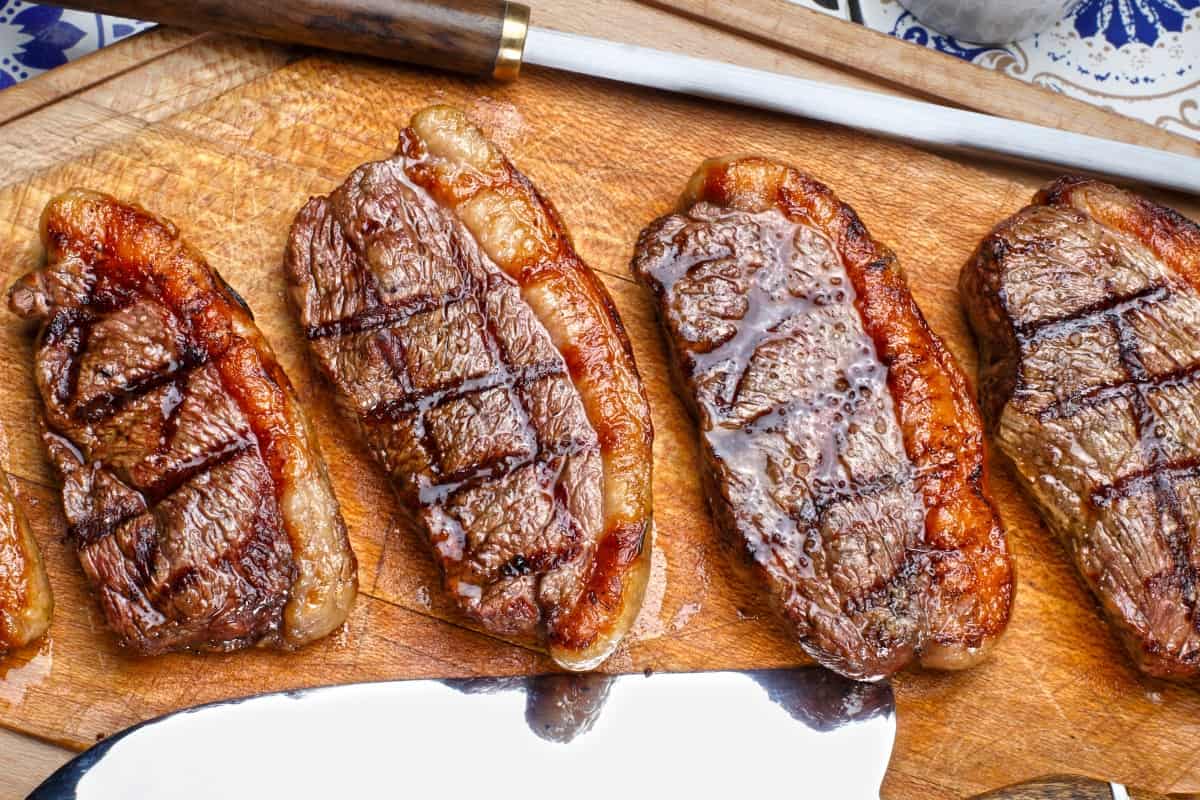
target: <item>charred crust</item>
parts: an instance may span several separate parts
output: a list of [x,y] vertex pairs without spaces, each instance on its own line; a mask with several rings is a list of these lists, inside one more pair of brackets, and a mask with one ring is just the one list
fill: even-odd
[[1033,205],[1070,205],[1070,194],[1080,187],[1091,185],[1099,185],[1098,181],[1079,175],[1067,175],[1058,178],[1038,192],[1033,199]]
[[550,627],[548,638],[551,645],[574,651],[586,650],[608,634],[617,620],[613,616],[623,605],[626,586],[632,567],[643,554],[643,544],[649,529],[649,522],[625,521],[617,524],[605,532],[594,557],[591,575],[573,609]]
[[211,272],[221,288],[232,301],[244,311],[252,322],[256,321],[253,312],[249,305],[245,300],[224,278],[218,271],[214,270]]

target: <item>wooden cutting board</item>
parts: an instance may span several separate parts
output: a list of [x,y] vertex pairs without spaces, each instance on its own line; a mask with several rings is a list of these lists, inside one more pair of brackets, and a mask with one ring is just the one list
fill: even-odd
[[[698,461],[694,434],[671,388],[649,296],[629,279],[628,262],[638,230],[668,208],[703,157],[750,151],[792,162],[828,183],[857,210],[874,235],[897,250],[923,312],[972,376],[976,359],[954,289],[959,267],[988,228],[1023,205],[1053,174],[930,153],[830,126],[536,70],[512,85],[500,86],[363,60],[303,54],[233,39],[159,31],[113,49],[0,97],[0,268],[4,283],[39,264],[38,215],[53,194],[79,184],[133,199],[171,220],[249,302],[316,424],[360,563],[361,595],[345,630],[295,655],[266,652],[136,659],[114,648],[64,537],[57,492],[37,434],[29,328],[0,313],[0,420],[8,434],[7,466],[48,561],[58,609],[48,640],[0,665],[0,726],[76,750],[147,717],[218,698],[328,683],[392,678],[529,673],[552,668],[538,651],[482,634],[443,600],[435,568],[415,535],[400,524],[397,505],[304,354],[301,334],[285,305],[280,259],[291,218],[309,195],[330,191],[359,163],[388,156],[408,115],[431,102],[465,107],[559,208],[584,259],[602,276],[629,330],[654,413],[657,538],[652,583],[640,621],[605,669],[619,671],[776,667],[804,661],[748,586],[731,573],[708,516],[694,467]],[[1011,628],[985,666],[957,674],[910,671],[895,678],[900,730],[883,796],[898,799],[959,797],[1050,772],[1082,773],[1166,792],[1200,791],[1200,696],[1196,690],[1142,678],[1133,671],[1064,557],[1002,466],[994,466],[991,482],[1017,561],[1020,583]],[[628,2],[610,4],[620,29],[589,23],[586,0],[561,0],[536,7],[543,24],[644,41],[862,86],[867,80]],[[51,765],[62,753],[6,733],[0,740],[0,772],[29,769],[26,757]],[[1200,218],[1196,199],[1158,195],[1193,218]]]

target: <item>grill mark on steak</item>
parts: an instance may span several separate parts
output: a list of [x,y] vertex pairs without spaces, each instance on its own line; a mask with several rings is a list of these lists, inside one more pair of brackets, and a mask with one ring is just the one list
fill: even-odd
[[[598,450],[592,443],[584,443],[571,446],[549,449],[538,449],[534,455],[515,458],[506,456],[491,460],[454,473],[439,473],[437,481],[422,481],[418,490],[419,503],[424,506],[441,505],[458,493],[490,484],[527,466],[547,467],[568,458],[595,454]],[[557,474],[553,487],[556,503],[560,500]],[[573,517],[567,514],[567,518],[577,525]]]
[[[205,365],[207,361],[201,356],[192,356],[185,354],[183,358],[170,364],[160,372],[147,375],[131,383],[120,386],[114,391],[101,393],[84,404],[75,406],[71,413],[74,418],[82,422],[93,423],[101,422],[124,410],[128,404],[155,390],[168,384],[174,384],[194,370]],[[74,355],[71,366],[72,372],[77,378],[79,367],[79,356],[86,346]]]
[[1172,487],[1176,481],[1200,478],[1200,458],[1192,457],[1165,463],[1158,463],[1151,467],[1126,473],[1114,482],[1097,487],[1092,493],[1093,502],[1100,506],[1110,506],[1117,500],[1148,491],[1158,491],[1158,483],[1162,480],[1167,480]]
[[1038,337],[1058,333],[1062,327],[1081,328],[1098,317],[1111,318],[1123,316],[1128,311],[1142,309],[1164,300],[1170,295],[1170,288],[1162,284],[1154,284],[1128,294],[1116,294],[1065,315],[1053,316],[1016,326],[1016,332],[1019,340],[1026,345],[1034,342]]
[[627,341],[603,288],[576,256],[557,216],[526,179],[455,110],[437,107],[419,113],[402,133],[397,157],[358,168],[330,197],[312,199],[295,220],[285,260],[293,300],[321,370],[341,389],[375,455],[383,462],[399,495],[423,526],[450,592],[463,611],[494,633],[521,634],[544,631],[555,660],[572,669],[592,668],[609,653],[634,619],[649,566],[641,544],[649,529],[649,419]]
[[[1144,471],[1150,478],[1156,500],[1160,508],[1165,508],[1173,524],[1164,524],[1162,530],[1174,563],[1174,571],[1181,587],[1193,585],[1197,571],[1189,565],[1188,543],[1185,533],[1187,522],[1183,514],[1161,443],[1153,433],[1157,418],[1150,406],[1143,387],[1151,379],[1138,354],[1138,341],[1135,333],[1119,313],[1109,313],[1108,322],[1116,330],[1120,363],[1125,369],[1133,389],[1129,396],[1134,412],[1133,418],[1139,446],[1150,466]],[[1193,591],[1183,591],[1180,597],[1194,620],[1197,599]]]
[[[330,337],[340,337],[348,334],[366,332],[382,328],[391,328],[408,320],[415,315],[455,303],[467,297],[471,287],[465,282],[460,292],[442,298],[432,294],[423,294],[393,305],[383,305],[365,310],[353,316],[306,326],[305,331],[307,339],[312,340]],[[361,278],[374,282],[373,276],[364,271]],[[375,295],[378,300],[378,291],[376,287]]]
[[564,366],[561,362],[549,360],[515,368],[505,362],[500,369],[477,378],[469,378],[455,384],[425,391],[412,391],[398,398],[387,400],[367,410],[364,417],[373,422],[395,421],[408,414],[415,412],[425,414],[451,401],[495,389],[511,390],[524,388],[541,379],[552,377],[568,377]]
[[[387,328],[390,347],[384,349],[394,378],[406,389],[400,397],[384,401],[366,411],[364,417],[369,423],[394,422],[414,412],[420,444],[429,455],[433,480],[418,478],[417,496],[420,506],[444,505],[455,493],[492,484],[520,468],[536,463],[543,466],[553,458],[594,453],[597,447],[547,452],[534,451],[533,457],[516,458],[506,455],[444,474],[441,467],[443,452],[430,431],[427,415],[453,401],[495,389],[504,389],[513,410],[521,416],[520,425],[527,440],[535,432],[519,394],[513,391],[542,378],[563,376],[567,373],[561,361],[543,361],[514,370],[509,356],[503,351],[490,316],[473,301],[481,294],[499,288],[504,278],[496,272],[479,281],[471,271],[465,274],[458,290],[440,296],[423,294],[394,305],[385,305],[375,276],[367,266],[369,260],[356,239],[348,242],[357,255],[354,265],[360,285],[366,288],[368,308],[350,319],[307,326],[310,340],[330,337],[341,338],[349,334]],[[495,369],[481,376],[422,391],[415,390],[405,362],[406,345],[396,329],[419,313],[446,309],[460,303],[472,303],[473,310],[482,312],[485,328],[484,344]],[[543,554],[515,555],[500,569],[505,578],[521,577],[534,571],[547,572],[581,553],[576,543],[571,549],[548,558]],[[564,523],[575,538],[579,537],[578,522],[567,512],[556,475],[553,485],[555,519]],[[460,532],[456,538],[465,542],[466,534]]]
[[[1174,487],[1175,480],[1200,474],[1196,458],[1177,463],[1168,463],[1159,439],[1152,433],[1157,420],[1146,396],[1147,389],[1183,386],[1195,383],[1200,374],[1200,363],[1158,375],[1150,375],[1138,357],[1138,339],[1123,317],[1127,312],[1141,310],[1169,299],[1172,290],[1165,284],[1155,283],[1135,292],[1123,295],[1115,293],[1070,314],[1043,319],[1017,328],[1017,340],[1027,347],[1037,336],[1060,332],[1064,327],[1082,329],[1092,322],[1102,320],[1111,327],[1116,335],[1119,359],[1126,375],[1125,380],[1078,391],[1038,412],[1041,420],[1072,418],[1083,408],[1100,406],[1115,399],[1129,399],[1134,412],[1133,418],[1139,445],[1150,466],[1124,475],[1112,482],[1094,488],[1090,496],[1091,502],[1106,506],[1137,491],[1152,491],[1159,507],[1166,510],[1174,524],[1162,529],[1175,564],[1171,573],[1184,586],[1195,570],[1190,564],[1186,534],[1187,523]],[[1193,614],[1198,600],[1194,594],[1185,592],[1182,599]]]
[[[495,389],[505,389],[513,410],[520,414],[522,431],[528,439],[535,431],[519,393],[513,391],[542,378],[566,376],[566,370],[561,358],[514,368],[511,356],[504,351],[490,315],[475,301],[478,297],[501,287],[506,278],[498,271],[490,272],[481,280],[474,272],[466,271],[458,289],[443,295],[421,294],[394,305],[384,304],[377,278],[368,266],[368,257],[358,240],[348,239],[357,256],[353,267],[362,286],[367,290],[367,309],[347,319],[306,326],[306,330],[317,332],[309,339],[342,338],[351,334],[386,328],[395,350],[385,349],[393,375],[405,390],[400,397],[389,399],[367,410],[363,416],[370,423],[394,422],[415,411],[421,445],[432,457],[429,463],[436,479],[419,481],[418,496],[421,506],[444,503],[455,492],[493,482],[522,467],[562,456],[581,455],[597,451],[597,447],[535,453],[533,457],[520,458],[502,457],[445,474],[441,468],[442,452],[429,431],[428,415],[450,402]],[[417,314],[437,310],[444,311],[458,304],[467,304],[483,317],[485,334],[483,342],[494,369],[478,377],[462,379],[422,391],[415,389],[405,361],[406,344],[397,329]]]
[[852,481],[843,486],[832,487],[819,485],[813,495],[812,504],[802,505],[792,516],[798,524],[809,525],[819,523],[826,513],[837,504],[855,499],[871,498],[909,485],[911,481],[911,470],[903,470],[897,473],[883,474],[860,481]]
[[[1200,228],[1176,214],[1104,183],[1069,177],[1040,192],[1032,204],[996,227],[964,269],[960,282],[969,317],[981,347],[981,394],[998,412],[993,422],[1001,451],[1011,460],[1046,521],[1067,546],[1083,579],[1100,599],[1112,625],[1139,668],[1156,677],[1187,678],[1200,674],[1200,618],[1197,594],[1200,571],[1193,558],[1196,523],[1195,488],[1200,485],[1200,441],[1193,427],[1200,410],[1195,391],[1200,383],[1200,349],[1194,345],[1200,314],[1199,272]],[[1033,331],[1015,321],[1024,315],[1048,313],[1051,319]]]
[[[163,424],[156,449],[161,454],[166,454],[177,432],[178,414],[186,393],[186,379],[194,371],[211,363],[208,354],[191,344],[187,323],[183,319],[175,341],[180,357],[169,361],[162,369],[147,373],[110,391],[101,392],[85,403],[73,402],[78,383],[83,353],[87,352],[92,327],[104,314],[92,312],[76,321],[79,346],[70,348],[66,372],[71,378],[71,394],[58,398],[72,420],[91,425],[105,422],[124,410],[133,402],[164,386],[174,387],[163,417]],[[166,470],[154,482],[137,486],[142,501],[122,506],[116,516],[107,516],[101,526],[92,525],[90,521],[68,525],[68,533],[74,538],[80,530],[79,540],[90,544],[105,536],[112,535],[119,526],[144,513],[153,513],[158,504],[194,479],[257,447],[249,436],[242,436],[208,452],[199,453],[173,470]],[[47,429],[64,440],[70,440],[70,431],[47,420]],[[129,302],[106,305],[109,314],[129,307],[133,300]]]
[[138,208],[97,193],[73,190],[53,199],[42,216],[47,266],[20,279],[9,292],[12,311],[44,322],[33,364],[43,404],[43,439],[62,484],[68,533],[109,624],[123,645],[144,656],[182,649],[230,650],[259,643],[292,649],[326,634],[343,622],[356,590],[355,563],[321,457],[290,385],[240,297],[167,224]]
[[1139,379],[1129,378],[1119,381],[1102,384],[1075,392],[1062,400],[1055,402],[1038,412],[1039,418],[1043,420],[1072,418],[1085,409],[1103,405],[1114,400],[1140,395],[1151,389],[1178,388],[1193,385],[1200,376],[1200,362],[1183,368]]
[[161,503],[181,489],[184,485],[192,480],[252,451],[257,453],[257,444],[248,438],[240,438],[230,442],[225,446],[208,453],[199,454],[192,461],[183,463],[177,470],[165,472],[156,482],[139,487],[143,495],[149,502],[148,510],[152,512]]
[[257,447],[251,441],[243,439],[234,442],[216,451],[198,456],[193,463],[184,465],[181,469],[166,473],[156,482],[138,487],[141,497],[117,508],[114,514],[105,516],[102,520],[89,519],[68,525],[68,536],[82,544],[92,544],[104,537],[113,535],[118,527],[135,518],[147,513],[153,514],[158,506],[181,489],[190,481],[252,451],[257,451]]
[[822,185],[790,168],[755,157],[708,161],[695,174],[676,214],[656,220],[640,235],[632,270],[655,292],[677,384],[701,431],[706,492],[720,531],[741,551],[804,649],[821,663],[850,677],[871,679],[891,674],[918,657],[929,666],[956,668],[976,662],[1007,623],[1013,582],[1002,529],[982,487],[985,475],[978,415],[956,366],[916,310],[892,254],[873,241],[855,214]]

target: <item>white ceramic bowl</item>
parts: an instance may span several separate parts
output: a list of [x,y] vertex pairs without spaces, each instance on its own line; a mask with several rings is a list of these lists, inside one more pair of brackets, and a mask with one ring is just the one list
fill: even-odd
[[926,25],[963,41],[990,44],[1016,41],[1046,30],[1060,20],[1078,4],[1079,0],[899,0]]

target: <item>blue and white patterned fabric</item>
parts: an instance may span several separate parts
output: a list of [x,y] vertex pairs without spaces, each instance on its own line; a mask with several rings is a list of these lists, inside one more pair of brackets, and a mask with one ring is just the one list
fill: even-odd
[[92,13],[64,10],[54,7],[14,0],[0,0],[0,89],[65,63],[145,28],[146,24]]
[[1119,112],[1200,140],[1200,0],[1082,0],[1072,13],[1048,32],[998,48],[962,42],[926,27],[897,0],[791,0],[806,6],[819,7],[843,18],[855,20],[908,41],[926,46]]
[[[1081,0],[1075,11],[1050,31],[1000,48],[961,42],[926,27],[896,0],[791,0],[801,4],[973,62],[1192,137],[1200,139],[1200,0]],[[0,89],[146,28],[147,24],[15,0],[0,0]]]

